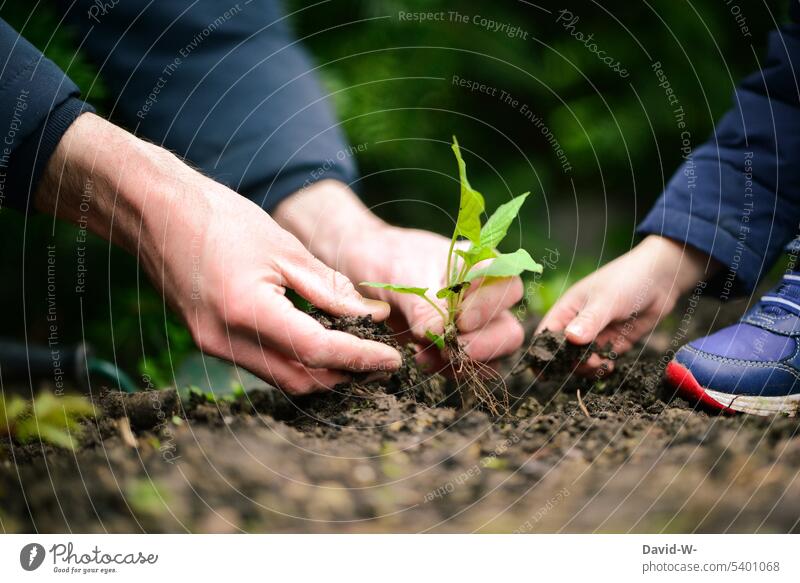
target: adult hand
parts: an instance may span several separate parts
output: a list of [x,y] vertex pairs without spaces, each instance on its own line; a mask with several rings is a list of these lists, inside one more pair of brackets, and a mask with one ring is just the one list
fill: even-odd
[[296,309],[284,293],[290,287],[314,305],[334,315],[369,315],[380,321],[389,315],[389,305],[362,297],[347,278],[314,258],[296,238],[284,230],[254,203],[188,167],[168,152],[138,139],[95,115],[84,114],[70,126],[49,162],[36,196],[36,208],[76,222],[85,222],[90,230],[120,245],[139,258],[146,273],[172,307],[181,315],[199,347],[206,353],[232,361],[295,395],[331,387],[349,378],[343,371],[397,370],[402,361],[397,351],[383,344],[359,339],[346,333],[326,330],[310,316]]
[[[610,344],[611,350],[618,354],[626,352],[643,336],[650,331],[672,310],[680,296],[689,291],[702,279],[712,274],[719,268],[719,264],[704,253],[667,238],[651,235],[631,250],[576,283],[557,301],[538,326],[538,330],[564,331],[567,340],[581,346],[595,340],[600,348]],[[592,355],[581,372],[591,373],[602,367],[610,371],[613,367],[612,361]]]
[[[446,310],[446,301],[435,299],[435,293],[444,286],[449,239],[427,231],[390,226],[373,215],[346,186],[336,181],[323,181],[293,195],[280,204],[275,213],[276,220],[293,233],[318,257],[356,282],[375,281],[430,288],[428,296]],[[521,299],[524,289],[519,277],[473,282],[467,292],[456,321],[459,332],[459,341],[472,359],[486,362],[510,354],[522,345],[524,337],[523,327],[508,309]],[[420,360],[434,366],[443,365],[439,354],[425,337],[425,331],[443,334],[442,316],[421,297],[364,287],[364,293],[392,305],[395,331],[408,331],[418,343],[429,348],[420,353]]]

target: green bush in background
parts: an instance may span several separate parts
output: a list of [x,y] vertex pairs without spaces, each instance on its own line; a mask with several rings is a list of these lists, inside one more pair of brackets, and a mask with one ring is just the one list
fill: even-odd
[[[756,68],[774,19],[764,6],[733,2],[570,3],[571,17],[558,17],[565,4],[520,1],[342,0],[313,4],[292,0],[286,5],[296,32],[309,48],[351,143],[357,146],[362,178],[357,187],[378,213],[395,222],[449,233],[453,218],[444,211],[458,187],[448,144],[452,134],[459,135],[472,177],[493,208],[521,191],[532,191],[518,227],[509,234],[508,248],[523,247],[558,258],[534,288],[544,292],[532,302],[537,309],[545,309],[571,281],[632,245],[634,227],[682,159],[682,132],[655,67],[663,71],[683,113],[693,147],[706,140],[716,119],[728,108],[735,81]],[[95,285],[82,296],[67,293],[74,285],[74,229],[43,217],[22,218],[11,212],[1,212],[0,234],[3,280],[0,297],[7,311],[2,334],[38,340],[46,339],[46,245],[56,242],[60,341],[78,341],[84,334],[103,354],[130,369],[147,367],[157,385],[171,382],[171,368],[192,346],[189,336],[139,274],[134,260],[94,238],[86,261]],[[48,4],[36,3],[36,9],[4,3],[0,14],[69,73],[102,112],[106,93],[91,64],[78,53],[69,30],[56,28],[59,19]],[[443,19],[419,23],[407,14],[444,12]],[[629,74],[624,77],[597,57],[600,49]],[[771,4],[776,19],[785,20],[786,1]],[[465,82],[486,85],[483,91],[470,91]],[[560,159],[553,141],[564,151]],[[27,296],[21,291],[24,273]]]

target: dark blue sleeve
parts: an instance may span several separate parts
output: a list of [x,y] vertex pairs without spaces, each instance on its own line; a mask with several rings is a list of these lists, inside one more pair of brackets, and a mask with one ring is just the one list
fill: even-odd
[[800,66],[800,27],[793,13],[794,22],[770,34],[767,54],[762,69],[746,78],[735,91],[734,106],[718,123],[711,139],[689,155],[669,183],[663,194],[638,228],[641,234],[660,234],[689,244],[709,254],[730,269],[716,281],[732,293],[750,292],[775,261],[785,246],[797,236],[800,219],[800,93],[795,65]]
[[110,118],[138,134],[175,152],[203,172],[244,195],[269,210],[288,195],[317,180],[330,177],[350,184],[355,177],[355,168],[343,136],[318,86],[310,60],[289,30],[288,23],[277,2],[270,0],[197,2],[188,0],[141,2],[98,3],[88,0],[63,2],[68,21],[84,35],[83,50],[100,68],[100,73],[114,98]]
[[24,212],[33,208],[30,196],[35,191],[44,168],[61,138],[73,121],[82,113],[93,109],[81,100],[78,88],[59,68],[4,21],[0,20],[0,127],[0,209],[13,208]]

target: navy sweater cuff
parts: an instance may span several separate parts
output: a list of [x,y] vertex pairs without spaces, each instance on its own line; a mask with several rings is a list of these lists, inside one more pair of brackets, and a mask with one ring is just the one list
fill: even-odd
[[61,139],[73,122],[83,113],[94,112],[94,107],[75,97],[70,97],[50,112],[40,126],[18,146],[13,155],[7,179],[8,195],[5,206],[27,213],[33,210],[32,194],[35,193],[45,168]]
[[669,208],[660,201],[650,212],[637,229],[637,233],[641,235],[654,234],[669,238],[689,245],[709,255],[728,268],[708,281],[707,292],[725,298],[751,293],[755,288],[762,275],[764,264],[764,257],[747,246],[747,233],[736,233],[730,232],[703,218],[675,208]]

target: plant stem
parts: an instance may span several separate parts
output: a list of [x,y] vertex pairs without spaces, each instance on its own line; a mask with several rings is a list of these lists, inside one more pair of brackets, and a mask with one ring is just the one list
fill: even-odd
[[[446,279],[447,287],[452,287],[455,283],[451,269],[454,252],[457,236],[455,231],[451,240],[447,258],[446,273]],[[452,296],[447,298],[448,312],[446,316],[442,311],[443,319],[444,317],[445,328],[454,322],[454,314],[456,307],[453,303]]]
[[448,323],[448,318],[446,313],[432,300],[426,294],[419,296],[424,299],[439,313],[443,320],[445,327]]
[[452,260],[454,253],[457,235],[454,233],[453,237],[452,237],[448,253],[447,263],[446,270],[446,277],[447,287],[451,287],[455,282],[451,281],[453,277],[451,271]]
[[464,279],[471,268],[472,266],[466,261],[465,261],[460,273],[458,274],[456,282],[455,281],[453,285],[457,284],[455,283],[460,283],[464,281]]

